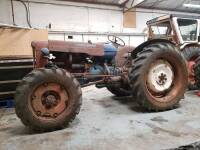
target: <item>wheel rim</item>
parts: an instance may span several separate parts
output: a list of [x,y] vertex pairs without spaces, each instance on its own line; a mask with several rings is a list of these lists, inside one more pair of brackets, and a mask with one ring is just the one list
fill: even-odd
[[161,60],[156,60],[151,66],[148,72],[147,77],[147,87],[150,93],[154,96],[159,96],[159,97],[165,94],[171,87],[173,83],[174,78],[174,74],[173,69],[169,62],[164,60],[159,59]]
[[33,112],[36,116],[37,117],[41,119],[55,119],[65,111],[68,105],[69,97],[69,96],[65,89],[60,85],[56,83],[45,83],[41,85],[40,85],[36,88],[31,96],[31,107]]

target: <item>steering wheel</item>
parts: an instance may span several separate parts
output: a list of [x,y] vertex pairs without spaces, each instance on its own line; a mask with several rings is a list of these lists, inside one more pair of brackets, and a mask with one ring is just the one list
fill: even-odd
[[114,44],[115,44],[119,46],[125,46],[125,42],[120,38],[114,35],[108,35],[108,40]]

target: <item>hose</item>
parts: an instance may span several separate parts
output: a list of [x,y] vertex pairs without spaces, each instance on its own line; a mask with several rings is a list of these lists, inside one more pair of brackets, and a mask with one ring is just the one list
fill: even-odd
[[[28,8],[24,1],[20,0],[15,0],[20,2],[24,5],[26,12],[26,17],[27,23],[30,28],[32,28],[32,26],[30,22],[30,13],[29,6]],[[29,5],[29,4],[28,3],[28,5]]]

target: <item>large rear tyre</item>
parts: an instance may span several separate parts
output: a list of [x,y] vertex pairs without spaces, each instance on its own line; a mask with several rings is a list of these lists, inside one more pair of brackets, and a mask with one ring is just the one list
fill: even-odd
[[184,50],[182,52],[184,56],[187,61],[188,73],[189,74],[188,77],[188,89],[191,90],[196,90],[197,88],[195,78],[194,67],[196,63],[196,61],[195,61],[198,57],[199,55],[200,57],[200,47],[196,46],[192,46],[184,48]]
[[62,69],[36,69],[23,78],[23,79],[16,89],[15,102],[15,109],[17,116],[22,120],[23,124],[29,127],[34,130],[41,131],[51,131],[64,128],[73,120],[74,120],[75,116],[79,113],[82,101],[82,95],[81,88],[77,80],[69,73]]
[[134,60],[132,68],[129,74],[130,84],[132,88],[133,95],[136,95],[136,101],[142,106],[149,110],[157,111],[161,111],[171,109],[178,104],[181,99],[183,98],[185,91],[187,87],[187,70],[185,61],[182,55],[177,50],[174,45],[167,43],[156,43],[146,47],[143,51],[138,54],[136,59]]

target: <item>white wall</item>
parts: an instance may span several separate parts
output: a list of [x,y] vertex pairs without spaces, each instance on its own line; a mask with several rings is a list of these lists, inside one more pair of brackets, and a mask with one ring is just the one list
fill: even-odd
[[[46,28],[50,22],[52,25],[52,30],[64,30],[69,31],[90,32],[122,32],[122,25],[123,15],[119,8],[113,7],[108,8],[107,6],[99,8],[97,8],[97,5],[84,5],[87,7],[81,7],[80,3],[62,2],[56,2],[51,0],[47,3],[54,3],[58,5],[51,4],[29,3],[30,10],[31,14],[31,23],[33,27],[38,28]],[[5,23],[11,24],[12,22],[10,0],[0,0],[0,22]],[[14,8],[16,24],[18,25],[27,26],[26,15],[24,5],[20,2],[14,1]],[[44,1],[39,0],[44,3]]]
[[0,0],[0,22],[3,23],[12,24],[11,11],[10,2],[7,0]]
[[[31,25],[35,28],[46,28],[51,22],[52,26],[52,30],[58,30],[74,32],[83,32],[118,33],[127,33],[131,36],[121,36],[125,41],[127,45],[131,45],[136,46],[141,43],[145,40],[143,36],[135,36],[130,34],[135,33],[142,33],[146,26],[146,21],[158,16],[166,14],[175,13],[179,12],[172,12],[156,10],[136,9],[136,29],[123,28],[123,13],[122,9],[114,6],[94,5],[90,4],[67,2],[60,2],[53,0],[30,0],[36,2],[47,2],[52,4],[31,3],[29,4],[31,16]],[[0,23],[12,24],[12,16],[11,9],[10,0],[0,0]],[[14,5],[15,19],[16,24],[22,26],[27,26],[26,15],[24,6],[20,2],[14,1]],[[81,35],[73,35],[73,41],[82,41],[87,42],[89,39],[93,42],[106,42],[107,40],[106,35]],[[69,40],[67,34],[65,35],[65,39],[63,34],[50,34],[49,39],[65,40]],[[192,15],[198,15],[197,13]]]

